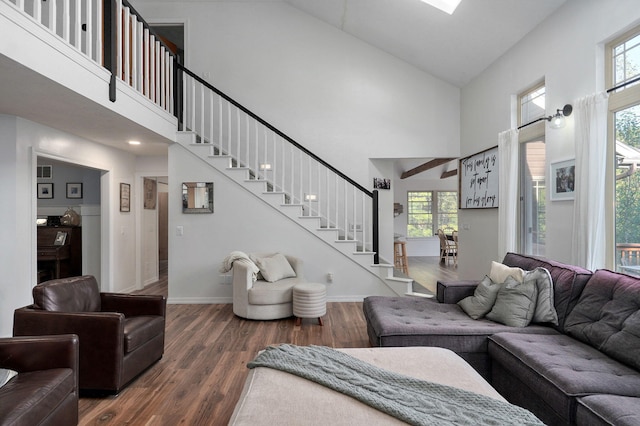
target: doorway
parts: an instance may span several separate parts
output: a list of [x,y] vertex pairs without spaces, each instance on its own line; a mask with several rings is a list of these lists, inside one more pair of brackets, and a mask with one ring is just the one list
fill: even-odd
[[138,230],[137,235],[139,246],[138,260],[136,264],[138,277],[137,289],[141,289],[166,277],[168,269],[168,176],[151,175],[144,174],[137,177],[140,205],[140,212],[137,225]]
[[184,65],[185,61],[184,24],[180,23],[169,24],[168,22],[164,24],[151,24],[150,26],[153,31],[177,58],[179,63]]
[[[37,281],[41,282],[50,279],[88,274],[95,276],[97,281],[101,283],[101,178],[103,171],[38,155],[36,162],[37,202],[36,220],[37,232]],[[70,216],[65,217],[68,211]]]

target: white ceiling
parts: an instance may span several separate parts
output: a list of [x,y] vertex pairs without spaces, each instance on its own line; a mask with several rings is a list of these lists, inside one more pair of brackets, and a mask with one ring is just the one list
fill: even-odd
[[[418,0],[250,0],[255,1],[283,1],[434,76],[460,87],[464,86],[566,1],[564,0],[463,0],[453,15],[449,15]],[[166,140],[137,147],[122,146],[122,141],[130,139],[132,134],[143,140],[158,139],[153,133],[129,120],[118,116],[51,81],[28,70],[0,54],[0,113],[21,116],[97,142],[113,145],[117,141],[117,147],[141,155],[163,155],[166,151]],[[430,159],[413,159],[404,171]],[[196,0],[201,1],[246,1],[242,0]],[[43,98],[42,93],[54,94]]]
[[283,0],[287,3],[438,78],[460,87],[467,84],[563,4],[567,0],[462,0],[452,16],[418,0]]

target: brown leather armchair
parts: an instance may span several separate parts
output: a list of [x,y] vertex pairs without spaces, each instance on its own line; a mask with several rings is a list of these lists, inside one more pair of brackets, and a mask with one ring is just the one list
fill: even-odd
[[53,280],[42,283],[33,288],[34,304],[14,311],[14,335],[55,334],[73,333],[78,335],[80,343],[79,362],[79,386],[82,391],[93,391],[116,394],[137,376],[161,358],[164,350],[166,299],[162,296],[136,295],[109,293],[101,293],[94,276],[87,275]]
[[39,336],[0,338],[0,368],[10,369],[19,373],[0,389],[0,425],[76,425],[78,421],[78,372],[79,348],[78,337],[74,335],[61,335],[57,336]]

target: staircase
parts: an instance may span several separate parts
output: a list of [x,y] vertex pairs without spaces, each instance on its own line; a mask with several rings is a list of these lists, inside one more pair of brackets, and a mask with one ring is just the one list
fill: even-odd
[[195,131],[183,131],[178,134],[177,141],[181,146],[238,185],[238,190],[245,190],[283,215],[283,219],[292,221],[305,231],[312,234],[353,262],[355,267],[361,267],[378,278],[397,295],[413,294],[413,280],[393,276],[393,265],[386,263],[375,263],[375,252],[370,250],[370,242],[362,237],[363,231],[356,226],[355,228],[347,221],[348,228],[336,226],[333,219],[319,213],[322,208],[310,204],[319,201],[301,200],[293,194],[282,190],[272,181],[266,178],[264,172],[257,171],[241,162],[234,156],[228,154],[219,147],[218,143],[205,140]]

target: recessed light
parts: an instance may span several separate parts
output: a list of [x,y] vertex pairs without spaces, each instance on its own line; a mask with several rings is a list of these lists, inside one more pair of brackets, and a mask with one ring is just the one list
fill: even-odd
[[140,141],[134,140],[130,140],[128,143],[131,145],[140,145],[141,143]]
[[452,15],[459,4],[462,0],[420,0],[447,13]]

